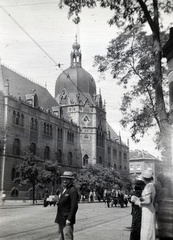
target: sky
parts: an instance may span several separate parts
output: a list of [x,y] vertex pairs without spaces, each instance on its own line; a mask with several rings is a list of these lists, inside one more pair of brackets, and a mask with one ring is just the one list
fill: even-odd
[[[119,122],[122,117],[120,110],[119,110],[124,89],[117,85],[109,74],[105,81],[93,66],[94,55],[102,55],[106,54],[106,49],[111,39],[115,38],[118,34],[118,29],[114,26],[109,26],[107,22],[113,14],[110,10],[98,8],[90,10],[86,9],[82,11],[80,24],[77,25],[73,23],[72,19],[68,19],[68,12],[67,8],[60,9],[58,3],[60,1],[48,0],[0,0],[0,55],[1,63],[18,73],[41,85],[46,86],[49,92],[54,96],[54,91],[56,80],[61,72],[70,66],[70,54],[72,50],[72,46],[75,41],[75,37],[77,34],[77,40],[81,47],[82,57],[82,67],[92,75],[96,82],[97,92],[101,91],[103,98],[106,102],[107,120],[117,134],[121,134],[122,141],[126,144],[129,138],[130,150],[138,149],[147,151],[157,157],[159,157],[159,152],[154,148],[156,147],[153,141],[154,131],[150,130],[138,144],[134,143],[130,138],[130,133],[128,129],[123,129]],[[61,69],[56,65],[61,63]]]

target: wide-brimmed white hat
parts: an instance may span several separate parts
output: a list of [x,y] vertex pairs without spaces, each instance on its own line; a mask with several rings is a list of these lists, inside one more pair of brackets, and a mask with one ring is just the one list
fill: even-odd
[[70,171],[64,171],[63,175],[59,177],[63,178],[67,178],[74,179],[73,173]]
[[147,169],[143,171],[141,176],[143,177],[141,178],[149,179],[153,178],[153,175],[152,170],[148,169]]

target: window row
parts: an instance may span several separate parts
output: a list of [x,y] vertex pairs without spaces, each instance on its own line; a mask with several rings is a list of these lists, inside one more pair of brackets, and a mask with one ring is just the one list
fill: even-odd
[[73,133],[69,131],[67,133],[67,141],[73,143],[74,141],[74,133]]
[[24,126],[24,115],[18,112],[14,111],[13,112],[12,119],[12,123],[19,126]]
[[46,134],[50,136],[52,136],[52,125],[45,122],[44,123],[44,129],[43,130],[44,134]]
[[[119,152],[119,160],[122,160],[122,153],[123,152],[119,151],[116,150],[118,149],[113,149],[113,157],[117,158],[118,154],[118,152]],[[123,153],[123,160],[127,160],[127,153]],[[109,146],[107,149],[108,154],[111,154],[111,150]]]
[[[16,155],[20,155],[21,151],[21,143],[19,139],[15,139],[13,143],[13,154]],[[49,146],[46,146],[44,149],[44,157],[43,155],[44,160],[50,160],[50,150]],[[62,162],[63,155],[61,149],[58,149],[57,153],[56,154],[56,159],[59,163],[63,163]],[[30,147],[29,148],[30,152],[32,152],[35,156],[36,154],[36,145],[35,143],[31,143]],[[73,163],[73,156],[72,152],[69,152],[68,155],[68,165],[72,165]]]

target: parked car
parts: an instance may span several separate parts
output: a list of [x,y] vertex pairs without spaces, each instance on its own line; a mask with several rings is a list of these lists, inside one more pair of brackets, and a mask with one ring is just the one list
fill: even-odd
[[49,204],[50,206],[53,205],[55,206],[58,201],[58,196],[56,195],[48,195],[50,196],[46,199],[46,203],[47,207]]

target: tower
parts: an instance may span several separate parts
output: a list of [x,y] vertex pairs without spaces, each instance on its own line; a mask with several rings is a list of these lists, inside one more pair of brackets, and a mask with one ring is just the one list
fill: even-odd
[[73,122],[80,126],[80,146],[82,154],[82,163],[84,167],[87,164],[94,164],[98,163],[104,164],[105,158],[105,149],[106,127],[106,118],[105,105],[103,104],[101,92],[100,91],[98,95],[96,92],[96,85],[94,80],[92,76],[86,71],[82,67],[82,56],[79,44],[76,39],[75,43],[72,46],[72,51],[70,55],[71,64],[69,68],[64,71],[60,75],[57,79],[55,89],[55,98],[58,103],[61,107],[62,117],[69,119]]

